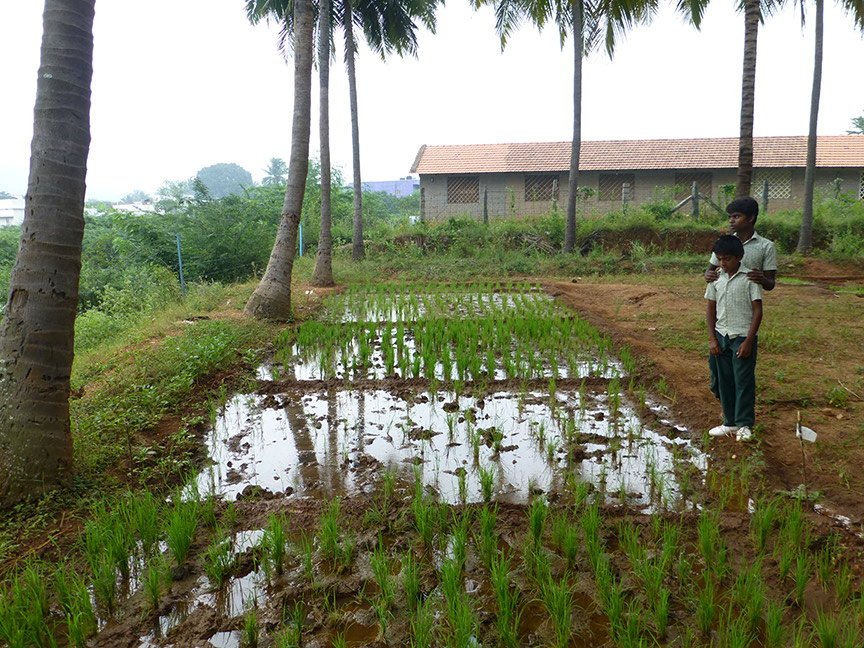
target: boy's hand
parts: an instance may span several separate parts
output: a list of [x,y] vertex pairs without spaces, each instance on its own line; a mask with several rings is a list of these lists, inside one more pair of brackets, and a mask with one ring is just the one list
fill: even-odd
[[705,271],[704,276],[706,283],[711,283],[717,280],[719,275],[718,274],[718,270],[715,268],[710,268]]
[[739,347],[736,354],[736,357],[741,358],[747,358],[751,356],[753,345],[753,341],[749,339],[745,339]]
[[716,356],[720,354],[720,348],[716,338],[711,338],[709,341],[709,350],[710,354]]
[[766,278],[764,272],[761,270],[752,270],[747,273],[747,278],[751,281],[760,285],[764,287]]

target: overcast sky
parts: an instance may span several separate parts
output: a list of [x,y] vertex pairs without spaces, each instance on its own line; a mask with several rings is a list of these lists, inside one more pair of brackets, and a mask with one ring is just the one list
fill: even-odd
[[[248,25],[241,0],[153,0],[136,3],[97,1],[88,198],[116,199],[137,188],[153,193],[165,180],[188,179],[202,167],[219,162],[235,162],[248,169],[258,181],[271,156],[288,159],[292,105],[292,69],[277,52],[275,27]],[[572,47],[561,50],[554,29],[540,34],[528,24],[513,34],[506,50],[501,53],[491,10],[472,11],[468,2],[451,2],[440,11],[437,35],[422,33],[418,59],[382,61],[363,48],[357,61],[362,168],[364,180],[396,179],[407,174],[420,145],[570,140],[572,124]],[[649,26],[638,27],[620,42],[611,63],[603,51],[593,54],[583,66],[583,139],[738,136],[743,23],[732,2],[714,2],[699,33],[668,8],[663,9]],[[0,190],[21,194],[26,190],[43,3],[36,0],[0,0]],[[812,70],[812,20],[802,31],[797,10],[790,5],[760,28],[756,97],[755,135],[804,135],[807,131]],[[819,134],[843,134],[854,116],[864,114],[864,84],[861,80],[864,40],[834,3],[826,3],[825,54]],[[333,163],[350,179],[351,152],[347,89],[341,47],[331,71],[331,142]],[[313,93],[312,151],[317,156],[317,89]]]

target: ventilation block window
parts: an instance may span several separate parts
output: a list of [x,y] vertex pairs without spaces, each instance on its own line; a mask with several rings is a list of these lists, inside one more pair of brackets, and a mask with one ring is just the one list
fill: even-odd
[[598,199],[601,201],[612,201],[621,202],[625,200],[632,201],[634,195],[635,185],[635,174],[631,173],[613,173],[609,174],[599,174]]
[[685,172],[685,173],[675,173],[675,200],[682,200],[691,195],[693,182],[696,182],[700,195],[708,197],[712,197],[712,174],[709,172]]
[[550,201],[558,199],[558,184],[556,181],[557,177],[554,175],[525,175],[525,201],[529,202]]
[[447,200],[448,204],[470,204],[479,202],[479,178],[476,176],[447,176]]
[[859,199],[864,200],[864,171],[862,171],[859,186]]
[[764,183],[768,181],[768,199],[791,199],[791,170],[787,169],[758,169],[754,171],[751,192],[755,197],[762,198]]

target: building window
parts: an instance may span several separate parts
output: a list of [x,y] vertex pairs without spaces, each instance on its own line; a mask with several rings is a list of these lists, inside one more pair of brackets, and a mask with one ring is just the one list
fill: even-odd
[[447,200],[448,204],[467,204],[479,202],[479,176],[447,176]]
[[551,175],[525,175],[525,202],[531,202],[550,201],[558,199],[558,187],[557,176]]
[[630,201],[633,199],[635,187],[635,174],[631,173],[613,173],[611,174],[600,174],[599,179],[599,193],[598,197],[599,201]]
[[753,179],[751,191],[756,198],[762,198],[764,183],[768,181],[768,199],[791,199],[791,170],[787,169],[756,169],[753,174]]
[[685,172],[685,173],[675,173],[675,200],[683,200],[692,195],[692,186],[695,181],[700,195],[707,197],[711,197],[712,193],[712,174],[709,172]]

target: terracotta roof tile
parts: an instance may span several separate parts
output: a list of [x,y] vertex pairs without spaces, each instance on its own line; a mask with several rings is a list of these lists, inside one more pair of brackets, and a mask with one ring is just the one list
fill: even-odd
[[[737,168],[738,138],[704,138],[700,139],[675,139],[583,141],[580,153],[580,171],[676,169],[708,169]],[[571,143],[565,142],[422,146],[410,172],[422,174],[569,171]],[[807,136],[754,137],[754,166],[760,168],[805,167]],[[817,167],[864,167],[864,135],[839,135],[818,137]]]

